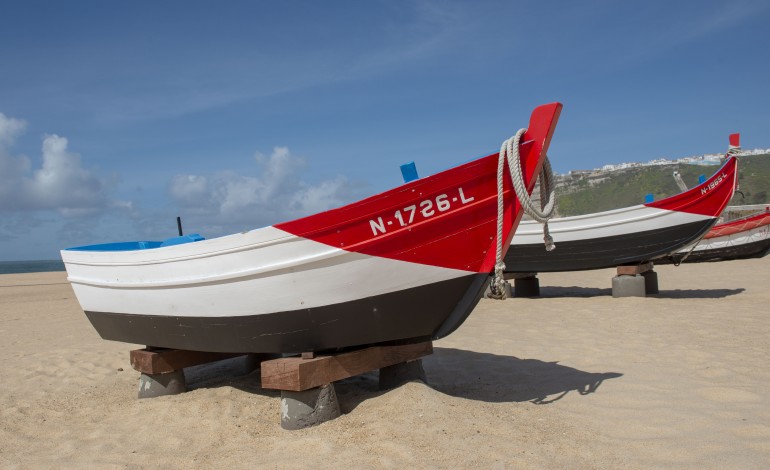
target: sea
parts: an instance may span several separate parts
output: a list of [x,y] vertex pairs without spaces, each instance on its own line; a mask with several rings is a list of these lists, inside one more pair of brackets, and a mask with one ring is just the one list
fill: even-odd
[[37,272],[65,271],[64,263],[60,260],[30,260],[26,261],[0,261],[0,274],[30,273]]

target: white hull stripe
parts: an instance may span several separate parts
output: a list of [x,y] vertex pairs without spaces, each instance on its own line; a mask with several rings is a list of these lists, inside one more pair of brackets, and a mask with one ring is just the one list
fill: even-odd
[[[576,241],[612,237],[625,234],[641,232],[706,220],[713,218],[708,216],[683,212],[665,210],[641,205],[600,213],[553,219],[549,223],[549,229],[558,250],[558,242]],[[542,225],[534,221],[522,221],[519,225],[512,240],[512,245],[530,245],[543,243]]]
[[[278,244],[270,243],[250,250],[236,250],[229,254],[213,257],[203,254],[194,258],[181,252],[152,264],[143,263],[129,264],[119,253],[97,252],[67,252],[69,278],[84,310],[120,313],[140,313],[148,315],[221,316],[253,315],[320,307],[366,298],[466,276],[471,272],[382,258],[330,248],[326,245],[299,237],[291,236]],[[101,280],[95,277],[111,263],[113,278]],[[209,272],[220,272],[224,274],[210,276]]]

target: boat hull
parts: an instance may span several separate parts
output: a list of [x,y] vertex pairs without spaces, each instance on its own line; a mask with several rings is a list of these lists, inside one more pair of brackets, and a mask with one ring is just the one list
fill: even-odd
[[[732,245],[726,245],[721,247],[705,249],[694,251],[683,261],[689,263],[722,261],[757,258],[761,258],[767,255],[770,250],[770,237],[765,239],[753,242],[743,243]],[[679,262],[677,258],[682,258],[676,255],[673,259],[665,261],[675,263]]]
[[489,278],[488,274],[474,274],[462,277],[351,301],[292,311],[236,316],[185,316],[151,315],[85,311],[87,316],[101,337],[122,342],[155,345],[171,348],[219,352],[292,352],[332,350],[352,346],[380,343],[400,339],[426,339],[447,334],[459,326],[475,306]]
[[543,244],[513,245],[505,256],[506,272],[553,272],[601,269],[653,260],[666,255],[695,240],[710,229],[714,222],[709,219],[656,229],[626,233],[610,236],[557,242],[558,256],[544,250]]
[[760,258],[766,256],[770,250],[770,213],[765,212],[760,214],[714,226],[710,232],[693,248],[686,248],[657,262],[661,264],[686,262],[688,263],[722,261],[741,259]]
[[593,214],[553,219],[549,223],[550,232],[557,247],[551,252],[545,250],[541,225],[533,221],[521,222],[505,257],[505,271],[509,273],[552,272],[599,269],[636,264],[657,260],[673,253],[705,236],[712,227],[734,193],[736,181],[737,159],[731,158],[709,180],[688,191],[656,202]]
[[214,352],[282,352],[315,351],[404,339],[445,336],[459,326],[477,303],[490,274],[374,256],[345,250],[297,236],[273,226],[249,232],[172,247],[161,252],[142,250],[130,253],[68,252],[65,257],[72,287],[90,321],[100,335],[106,339],[150,346]]

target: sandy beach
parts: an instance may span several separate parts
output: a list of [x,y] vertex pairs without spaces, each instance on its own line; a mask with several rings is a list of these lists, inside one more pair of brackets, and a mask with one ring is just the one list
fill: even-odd
[[319,426],[299,431],[284,431],[279,424],[279,392],[259,389],[259,371],[239,377],[237,361],[186,370],[191,391],[177,396],[137,400],[138,373],[128,364],[131,345],[101,340],[88,322],[62,272],[0,275],[0,468],[407,468],[766,468],[770,459],[770,323],[768,319],[770,259],[658,267],[660,294],[643,298],[611,298],[612,270],[539,275],[543,297],[534,299],[482,300],[467,322],[454,334],[434,343],[435,353],[423,361],[429,384],[414,382],[386,392],[378,392],[376,372],[335,384],[343,416]]

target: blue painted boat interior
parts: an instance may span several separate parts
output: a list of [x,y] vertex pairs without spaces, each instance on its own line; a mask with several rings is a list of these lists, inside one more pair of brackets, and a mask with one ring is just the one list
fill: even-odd
[[169,238],[163,241],[160,246],[162,247],[183,244],[198,241],[204,240],[204,238],[198,234],[191,234],[187,235]]
[[182,236],[174,237],[161,241],[140,241],[120,242],[91,245],[69,248],[65,249],[69,251],[127,251],[151,249],[182,244],[204,240],[205,238],[197,234],[191,234]]

